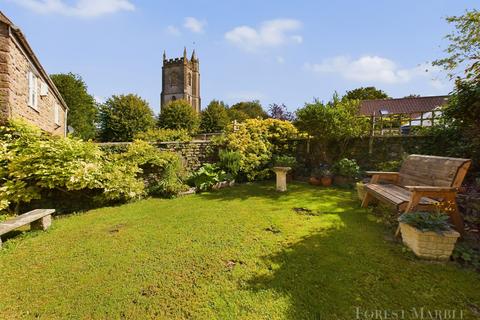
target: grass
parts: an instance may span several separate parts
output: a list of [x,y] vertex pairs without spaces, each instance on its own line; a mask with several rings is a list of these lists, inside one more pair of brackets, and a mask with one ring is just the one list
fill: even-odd
[[[291,184],[286,194],[277,194],[270,183],[240,186],[220,191],[171,200],[151,199],[117,207],[99,209],[83,214],[55,220],[52,228],[45,232],[28,232],[8,240],[0,254],[0,319],[304,319],[376,319],[363,314],[377,310],[392,312],[404,310],[406,319],[414,310],[455,310],[463,312],[463,320],[479,317],[480,307],[479,275],[451,264],[432,263],[416,259],[399,244],[389,240],[382,225],[375,222],[365,210],[361,209],[350,191],[314,188],[304,184]],[[293,211],[295,207],[309,208],[313,212]]]

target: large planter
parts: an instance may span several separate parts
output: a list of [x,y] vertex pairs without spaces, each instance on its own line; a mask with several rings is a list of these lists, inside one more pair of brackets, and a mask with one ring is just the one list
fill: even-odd
[[309,184],[317,186],[321,185],[321,180],[315,177],[310,177],[309,180]]
[[287,180],[286,178],[287,172],[291,170],[291,168],[289,167],[274,167],[273,170],[275,172],[276,176],[276,190],[280,192],[284,192],[287,191]]
[[357,194],[360,201],[363,201],[364,197],[366,193],[365,186],[365,184],[361,182],[357,182],[356,185]]
[[352,184],[353,181],[354,180],[348,177],[337,175],[335,175],[333,181],[334,184],[338,186],[348,186]]
[[441,234],[432,231],[424,232],[416,228],[405,223],[400,222],[400,227],[403,243],[409,247],[415,254],[417,256],[421,258],[437,260],[448,260],[451,255],[457,240],[460,236],[460,234],[454,230],[445,231]]
[[323,177],[322,176],[321,181],[322,186],[327,187],[331,186],[332,184],[332,177]]

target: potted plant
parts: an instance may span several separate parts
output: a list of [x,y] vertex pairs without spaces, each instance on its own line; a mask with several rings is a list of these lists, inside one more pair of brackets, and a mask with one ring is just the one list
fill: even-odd
[[334,184],[341,186],[345,186],[349,185],[354,182],[355,178],[359,177],[360,169],[358,165],[355,160],[351,159],[344,158],[334,164],[332,168],[334,173]]
[[327,187],[331,186],[332,182],[332,172],[327,168],[323,168],[321,172],[321,182],[322,186]]
[[295,157],[289,156],[274,156],[274,160],[273,162],[275,167],[289,168],[286,178],[288,182],[292,181],[293,179],[293,172],[292,170],[297,164]]
[[452,228],[448,221],[449,217],[447,213],[433,212],[412,212],[402,214],[399,218],[400,229],[402,236],[403,243],[409,247],[418,257],[422,258],[438,260],[448,260],[451,255],[457,240],[461,235]]
[[321,176],[322,169],[320,168],[316,168],[311,171],[311,172],[309,180],[309,184],[317,186],[321,185]]

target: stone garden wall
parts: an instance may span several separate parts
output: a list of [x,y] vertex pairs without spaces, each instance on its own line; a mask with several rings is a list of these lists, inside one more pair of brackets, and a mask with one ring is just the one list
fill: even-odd
[[210,141],[198,141],[194,140],[189,142],[162,142],[157,144],[157,147],[162,150],[174,152],[178,154],[182,159],[183,164],[186,169],[190,171],[194,171],[198,169],[205,163],[212,163],[216,161],[216,152],[214,152],[213,147]]
[[373,170],[378,169],[378,165],[384,162],[396,160],[402,160],[402,157],[409,154],[437,154],[430,146],[433,143],[431,137],[419,136],[394,136],[382,137],[380,136],[372,138],[358,138],[352,139],[343,144],[339,143],[330,144],[326,147],[319,142],[314,140],[305,140],[297,141],[297,160],[304,162],[308,169],[314,168],[323,163],[332,163],[344,157],[356,160],[362,169],[367,170]]

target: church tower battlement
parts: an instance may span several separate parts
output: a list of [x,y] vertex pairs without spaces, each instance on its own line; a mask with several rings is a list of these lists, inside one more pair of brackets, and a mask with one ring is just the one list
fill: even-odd
[[183,57],[179,58],[167,59],[165,51],[163,55],[162,80],[161,105],[162,108],[169,102],[173,100],[183,99],[190,103],[193,109],[198,113],[201,111],[200,84],[199,62],[194,49],[190,59],[187,58],[187,51],[185,47]]

